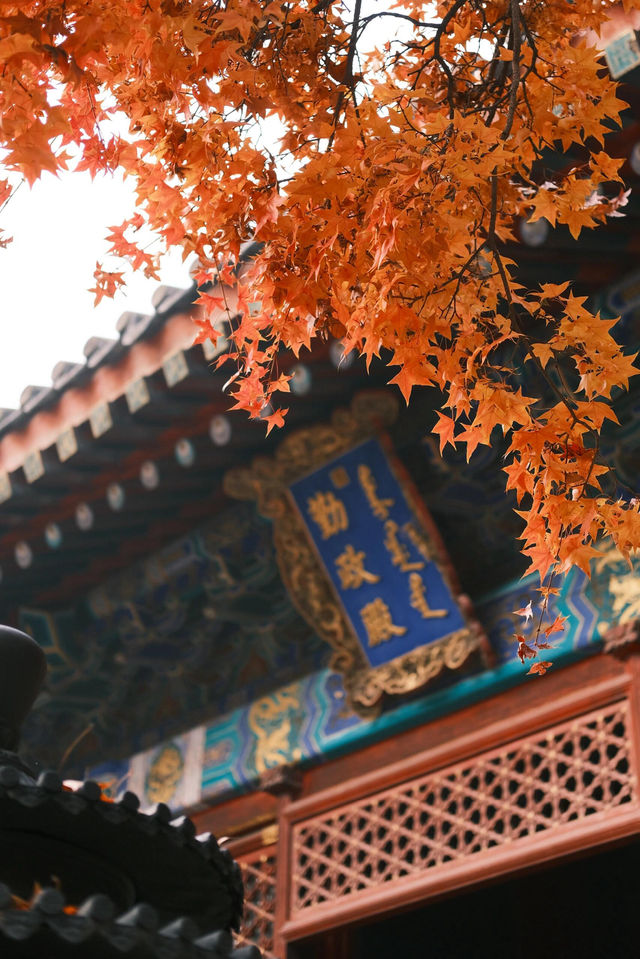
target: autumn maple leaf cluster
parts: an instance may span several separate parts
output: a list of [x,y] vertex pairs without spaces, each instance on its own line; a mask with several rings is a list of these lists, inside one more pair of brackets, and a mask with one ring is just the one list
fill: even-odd
[[[469,453],[501,434],[507,439],[507,487],[516,491],[524,523],[524,549],[543,578],[550,568],[588,567],[598,537],[609,535],[625,555],[640,545],[640,515],[634,498],[620,498],[598,453],[602,422],[615,417],[610,404],[636,370],[611,336],[611,323],[595,315],[564,286],[520,287],[516,264],[503,253],[518,221],[544,218],[552,225],[565,224],[574,236],[618,213],[625,200],[617,160],[607,155],[604,138],[624,108],[591,40],[614,5],[606,0],[404,0],[393,5],[361,0],[109,0],[0,0],[0,142],[10,190],[14,173],[32,182],[45,170],[124,171],[136,184],[137,210],[110,235],[115,266],[96,270],[96,296],[113,293],[124,280],[118,257],[154,276],[161,248],[177,246],[200,261],[205,337],[226,313],[237,370],[231,387],[237,407],[279,424],[278,394],[288,390],[287,377],[276,374],[278,353],[308,346],[314,337],[332,335],[370,359],[382,355],[397,372],[393,378],[407,398],[416,384],[436,387],[445,398],[435,426],[442,445],[463,443]],[[251,239],[262,245],[249,267],[237,268],[241,246]],[[523,392],[519,373],[529,365],[538,388]],[[153,254],[138,238],[151,230],[161,241]]]

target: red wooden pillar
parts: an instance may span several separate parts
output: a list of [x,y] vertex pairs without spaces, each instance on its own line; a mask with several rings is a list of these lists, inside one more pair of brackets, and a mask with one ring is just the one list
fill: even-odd
[[301,775],[298,769],[288,766],[281,766],[267,771],[261,778],[260,783],[261,789],[277,797],[278,848],[276,868],[274,933],[274,955],[280,959],[287,959],[287,946],[281,932],[289,914],[291,866],[290,831],[286,815],[288,807],[301,790]]

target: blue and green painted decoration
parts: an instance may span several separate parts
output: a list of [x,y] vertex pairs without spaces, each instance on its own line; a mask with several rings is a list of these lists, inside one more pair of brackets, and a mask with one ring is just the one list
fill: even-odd
[[[211,802],[254,787],[264,770],[283,764],[311,761],[340,754],[458,709],[515,684],[541,681],[525,675],[528,667],[518,661],[513,630],[531,632],[536,626],[513,614],[533,597],[534,579],[522,580],[503,589],[476,605],[498,659],[494,667],[390,710],[371,722],[361,718],[347,707],[341,677],[325,667],[237,708],[185,736],[175,737],[126,761],[97,765],[87,770],[87,776],[112,783],[116,795],[135,784],[149,805],[156,799],[157,789],[148,789],[149,771],[159,767],[166,780],[162,797],[175,809],[197,806],[200,802]],[[567,615],[566,629],[551,656],[556,669],[599,648],[601,636],[612,623],[620,623],[640,617],[640,594],[638,572],[630,569],[618,555],[610,551],[599,559],[590,581],[578,570],[573,570],[563,579],[559,595],[553,597],[548,616]],[[179,751],[184,770],[198,769],[201,775],[176,777],[173,792],[165,785],[174,775]]]

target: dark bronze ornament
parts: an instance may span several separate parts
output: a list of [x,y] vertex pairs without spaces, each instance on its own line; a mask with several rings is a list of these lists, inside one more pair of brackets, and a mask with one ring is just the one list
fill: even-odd
[[9,959],[55,959],[72,955],[102,959],[125,955],[135,959],[166,957],[173,959],[259,959],[260,953],[254,945],[234,950],[230,929],[237,928],[242,914],[243,890],[239,867],[211,835],[196,837],[194,824],[187,817],[172,820],[169,808],[160,802],[152,814],[140,814],[138,797],[128,791],[117,803],[105,800],[98,783],[87,781],[72,791],[54,771],[36,773],[15,754],[20,728],[45,676],[44,656],[38,645],[23,632],[0,626],[0,822],[0,955]]
[[0,630],[0,749],[15,751],[18,745],[20,728],[34,701],[45,677],[46,663],[44,653],[35,641],[22,632],[5,626]]

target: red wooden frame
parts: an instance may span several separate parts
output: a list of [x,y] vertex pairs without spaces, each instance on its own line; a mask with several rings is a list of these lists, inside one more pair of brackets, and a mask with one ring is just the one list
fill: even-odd
[[[312,791],[283,808],[280,819],[281,894],[280,912],[285,914],[278,931],[286,943],[371,916],[400,909],[437,895],[609,843],[640,832],[640,803],[637,786],[640,763],[640,665],[634,656],[624,664],[603,656],[557,674],[553,682],[493,698],[494,722],[473,724],[474,713],[487,715],[485,702],[458,715],[458,737],[317,792]],[[431,849],[427,833],[452,823],[462,844],[469,835],[467,851],[445,847],[444,856],[404,867],[402,861],[412,843],[411,830],[401,823],[402,816],[418,830],[412,848]],[[531,824],[510,831],[509,822],[518,809],[509,798],[495,801],[482,785],[465,793],[463,781],[472,783],[487,772],[515,783],[523,819]],[[466,800],[480,819],[498,805],[503,837],[490,822],[463,824],[446,810],[454,803],[451,790],[459,802]],[[535,763],[545,770],[550,779],[536,778]],[[574,672],[590,681],[575,686]],[[368,872],[359,883],[354,876],[359,868]],[[428,799],[440,788],[440,800]],[[306,900],[300,888],[312,889]],[[511,772],[521,764],[526,773]],[[514,712],[504,710],[507,704],[517,707]],[[556,799],[560,793],[567,812]],[[539,703],[541,686],[546,694]],[[427,739],[430,726],[422,728]]]

